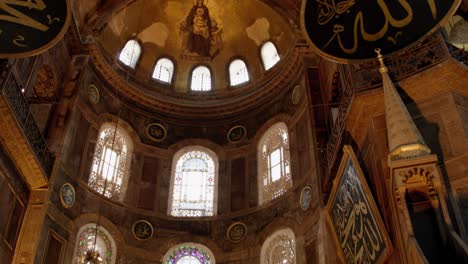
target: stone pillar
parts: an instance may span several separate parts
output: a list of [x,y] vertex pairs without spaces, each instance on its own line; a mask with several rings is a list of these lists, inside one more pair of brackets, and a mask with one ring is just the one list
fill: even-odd
[[47,209],[49,194],[48,189],[36,189],[31,191],[29,200],[22,223],[22,227],[18,237],[14,256],[12,264],[30,264],[34,262],[38,245],[41,238],[41,233]]

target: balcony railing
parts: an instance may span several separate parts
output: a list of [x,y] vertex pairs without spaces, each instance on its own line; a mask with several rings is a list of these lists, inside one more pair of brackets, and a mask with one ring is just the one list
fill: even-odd
[[[11,70],[12,69],[2,69],[8,71],[3,82],[0,81],[1,94],[7,102],[18,123],[21,128],[23,133],[35,155],[44,173],[48,177],[50,177],[54,161],[54,155],[50,152],[47,144],[35,121],[28,104],[22,94],[21,89]],[[6,72],[2,72],[0,76],[4,75]]]

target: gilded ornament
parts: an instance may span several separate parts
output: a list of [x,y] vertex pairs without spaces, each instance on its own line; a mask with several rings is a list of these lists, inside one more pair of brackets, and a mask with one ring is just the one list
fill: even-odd
[[246,137],[247,133],[246,128],[243,126],[235,126],[229,130],[227,138],[230,143],[237,143],[241,141]]
[[167,132],[165,128],[162,124],[156,123],[151,123],[153,124],[149,124],[146,129],[147,136],[152,140],[156,142],[162,142],[167,136]]
[[227,235],[228,239],[232,242],[241,242],[247,235],[247,227],[244,223],[240,222],[236,222],[232,224],[231,225],[227,231]]
[[311,200],[312,194],[312,188],[309,186],[307,186],[303,188],[303,189],[300,196],[300,203],[301,209],[305,211],[309,208]]
[[133,234],[136,239],[144,241],[152,238],[154,230],[152,224],[149,222],[145,220],[140,220],[136,222],[135,222],[132,228]]
[[64,208],[69,208],[73,206],[75,202],[75,191],[73,187],[70,183],[67,183],[63,184],[60,190],[60,199],[61,203]]
[[302,97],[302,86],[298,85],[294,87],[294,89],[291,96],[292,103],[295,105],[297,105],[300,101]]
[[94,85],[89,85],[87,89],[87,93],[89,101],[93,104],[95,105],[99,103],[100,99],[100,94],[98,88]]

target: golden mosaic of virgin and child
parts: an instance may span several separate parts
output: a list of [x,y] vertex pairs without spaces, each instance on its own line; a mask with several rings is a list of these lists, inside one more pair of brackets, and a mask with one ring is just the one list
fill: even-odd
[[210,17],[210,12],[206,5],[207,0],[196,0],[188,15],[181,24],[181,32],[183,35],[183,45],[186,51],[186,52],[203,57],[214,57],[221,48],[222,40],[221,36],[222,30],[217,21]]

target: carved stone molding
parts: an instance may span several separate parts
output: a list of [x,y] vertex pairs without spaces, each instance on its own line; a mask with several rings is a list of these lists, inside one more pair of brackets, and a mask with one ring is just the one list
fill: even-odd
[[154,84],[149,86],[130,76],[126,80],[123,73],[119,71],[118,67],[113,65],[98,46],[94,45],[89,48],[90,57],[93,63],[92,67],[94,71],[98,73],[107,84],[106,87],[100,87],[121,98],[127,98],[129,104],[141,110],[156,109],[162,113],[187,117],[199,117],[210,118],[239,113],[254,109],[258,110],[259,106],[269,105],[276,98],[280,98],[295,87],[300,82],[303,72],[303,65],[300,54],[294,50],[285,55],[281,62],[281,66],[269,72],[261,79],[248,85],[241,90],[236,90],[222,91],[204,94],[181,93],[166,89],[155,89]]

